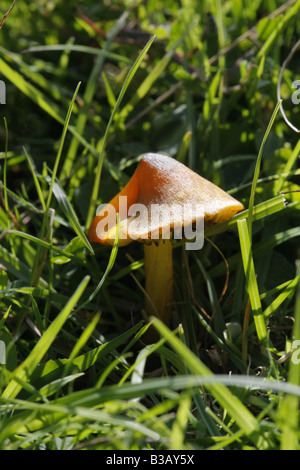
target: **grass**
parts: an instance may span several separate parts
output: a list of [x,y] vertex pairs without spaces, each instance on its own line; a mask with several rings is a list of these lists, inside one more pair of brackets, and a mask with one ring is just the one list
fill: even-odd
[[[0,449],[42,449],[153,450],[300,450],[299,406],[300,380],[298,342],[300,338],[299,227],[299,138],[278,112],[281,104],[289,121],[299,128],[299,108],[291,104],[292,82],[300,76],[296,54],[282,73],[281,102],[277,102],[277,84],[283,62],[298,39],[300,2],[217,0],[194,1],[104,2],[36,2],[31,6],[20,0],[2,25],[0,40],[0,79],[6,83],[6,105],[0,105],[0,345],[5,345],[5,363],[0,365]],[[156,319],[152,320],[161,338],[156,344],[144,345],[143,336],[149,326],[143,319],[143,252],[140,244],[109,248],[90,244],[86,232],[98,204],[108,201],[130,178],[142,152],[166,152],[223,188],[246,205],[230,222],[207,229],[204,249],[188,253],[180,242],[174,243],[175,301],[175,323],[171,330]],[[12,4],[4,0],[0,13],[2,18]]]

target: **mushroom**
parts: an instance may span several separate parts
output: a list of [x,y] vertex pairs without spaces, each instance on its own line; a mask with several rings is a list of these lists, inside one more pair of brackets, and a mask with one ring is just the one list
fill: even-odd
[[[134,240],[144,243],[145,289],[145,310],[148,317],[155,316],[160,318],[168,327],[171,323],[173,295],[173,279],[172,238],[194,239],[198,237],[196,250],[202,247],[204,236],[204,226],[224,222],[230,219],[238,212],[244,209],[243,205],[218,187],[173,158],[159,154],[148,153],[143,155],[133,175],[125,187],[108,204],[100,206],[100,210],[94,218],[88,232],[89,239],[93,242],[113,245],[117,230],[116,213],[119,213],[119,246],[124,246]],[[194,248],[193,243],[189,243],[189,250]]]

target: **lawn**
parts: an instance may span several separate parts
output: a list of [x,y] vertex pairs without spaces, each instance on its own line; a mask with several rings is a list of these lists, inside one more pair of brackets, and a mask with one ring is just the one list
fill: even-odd
[[[300,197],[300,68],[299,63],[300,1],[258,0],[150,0],[58,1],[38,0],[34,2],[2,0],[0,8],[0,430],[0,450],[57,450],[154,451],[180,451],[186,454],[202,450],[300,450],[299,404],[300,396],[300,257],[299,245]],[[147,152],[167,155],[215,184],[242,203],[245,208],[228,221],[206,227],[203,248],[188,251],[182,240],[172,240],[174,287],[171,325],[145,314],[145,268],[143,243],[134,242],[120,247],[118,235],[111,247],[90,241],[87,233],[99,205],[107,203],[129,182],[141,158]],[[158,336],[149,342],[150,331]]]

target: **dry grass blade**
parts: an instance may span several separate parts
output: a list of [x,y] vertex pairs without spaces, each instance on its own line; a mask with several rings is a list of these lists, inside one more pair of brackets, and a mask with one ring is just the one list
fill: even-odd
[[1,30],[7,18],[10,14],[14,7],[16,3],[16,0],[14,0],[10,8],[9,9],[4,15],[0,23],[0,30]]

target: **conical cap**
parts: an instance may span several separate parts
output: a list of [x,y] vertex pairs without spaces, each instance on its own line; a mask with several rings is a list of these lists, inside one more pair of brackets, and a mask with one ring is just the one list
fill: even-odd
[[244,205],[218,187],[176,160],[165,155],[148,153],[142,157],[136,170],[129,182],[95,217],[89,230],[90,241],[113,244],[116,234],[116,211],[119,215],[119,242],[120,246],[125,245],[134,240],[145,242],[152,239],[167,238],[175,231],[181,230],[183,226],[190,225],[202,219],[205,226],[226,221],[230,219],[238,212],[244,209]]

